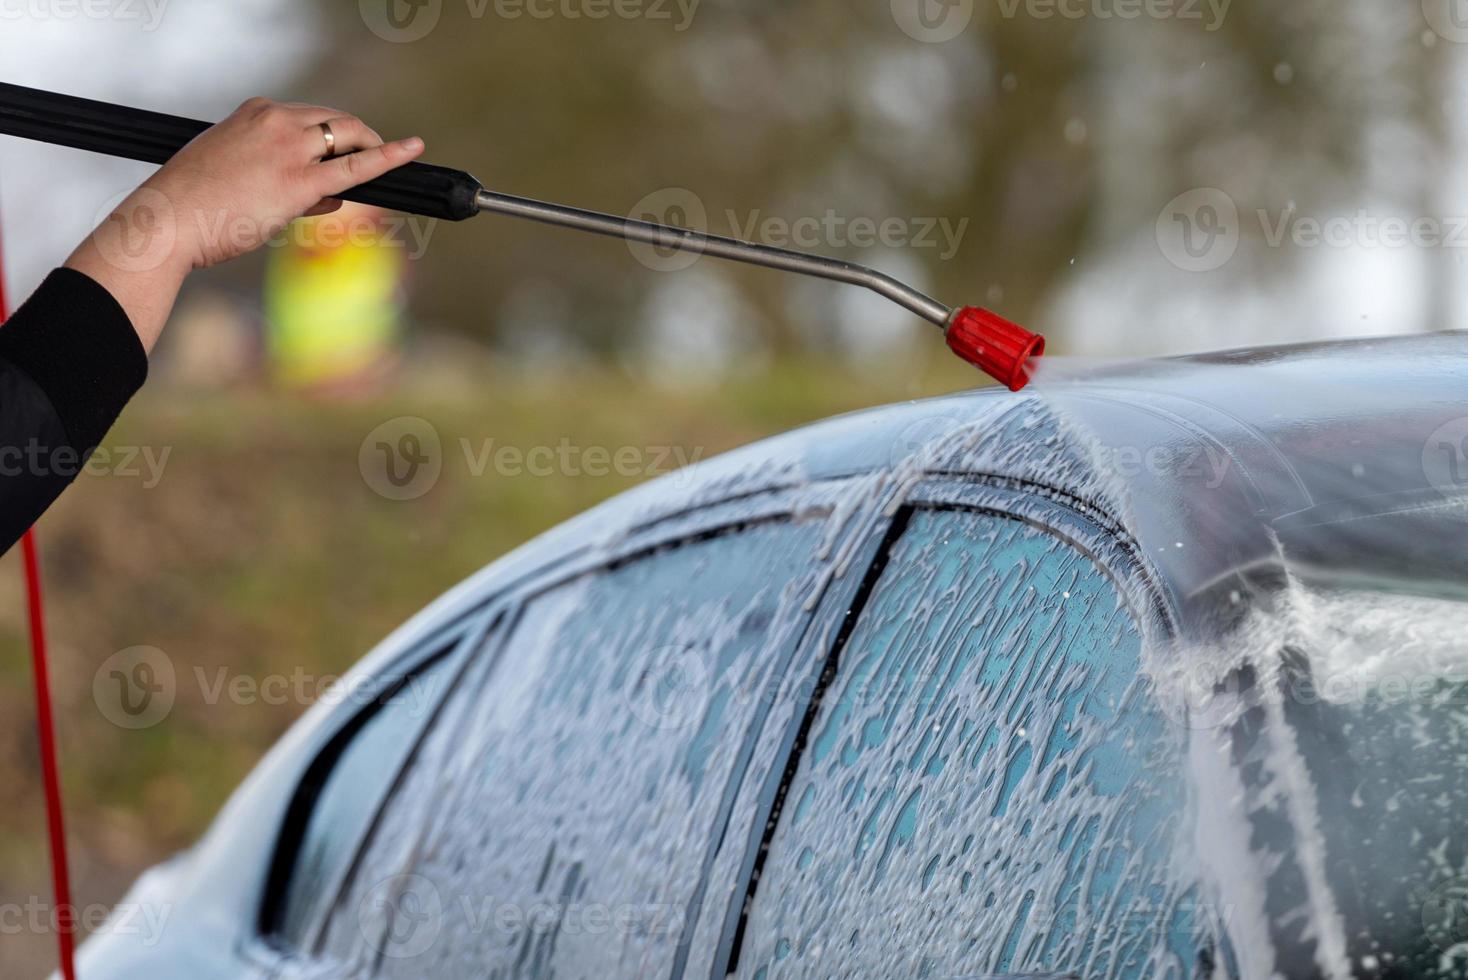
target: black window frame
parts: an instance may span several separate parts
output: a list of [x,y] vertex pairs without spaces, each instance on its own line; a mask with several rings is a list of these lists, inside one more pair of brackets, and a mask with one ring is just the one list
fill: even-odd
[[797,772],[824,695],[839,670],[845,645],[866,607],[892,551],[919,510],[982,513],[1021,522],[1066,543],[1089,557],[1114,585],[1139,625],[1146,622],[1163,638],[1178,635],[1177,613],[1161,577],[1120,521],[1096,504],[1056,487],[997,475],[935,475],[914,486],[881,532],[879,541],[867,543],[871,553],[842,617],[840,627],[803,689],[813,692],[782,741],[783,771],[778,762],[767,775],[767,785],[762,789],[753,832],[746,843],[741,890],[737,887],[724,911],[724,921],[708,980],[723,980],[737,972],[749,916],[763,873],[771,841],[779,830],[787,794]]
[[[312,758],[297,778],[270,853],[264,887],[257,908],[255,936],[278,966],[294,962],[316,961],[314,947],[319,937],[315,932],[302,943],[288,941],[283,928],[289,882],[297,864],[314,807],[344,751],[371,719],[419,676],[442,663],[450,672],[461,672],[477,646],[483,643],[500,623],[500,610],[489,606],[458,617],[417,642],[388,667],[364,681],[362,696],[342,709],[315,746]],[[416,754],[423,738],[453,687],[449,682],[415,728],[410,744],[376,796],[371,827]],[[330,890],[339,896],[342,883],[351,876],[366,838],[366,832],[352,843],[353,858]]]
[[[618,542],[567,554],[498,587],[488,585],[468,610],[417,643],[377,679],[372,705],[344,713],[314,745],[312,758],[297,779],[271,853],[252,941],[255,962],[280,977],[301,969],[314,978],[346,976],[346,967],[319,953],[320,929],[299,947],[284,942],[277,925],[313,803],[344,750],[385,698],[445,656],[459,661],[449,668],[461,674],[480,662],[491,673],[499,666],[500,642],[511,633],[526,603],[583,576],[605,572],[669,549],[738,533],[754,525],[831,517],[836,504],[861,477],[844,477],[792,487],[782,487],[714,499],[636,526]],[[802,631],[793,644],[784,671],[787,680],[814,635],[830,635],[850,604],[857,576],[849,574],[827,582],[808,610]],[[378,826],[381,815],[456,685],[451,681],[416,730],[411,749],[385,786],[372,820],[352,846],[354,857],[335,887],[334,904],[338,904]],[[673,976],[680,977],[700,919],[716,910],[699,906],[687,917]],[[741,752],[748,758],[764,733],[762,716],[748,734]],[[877,542],[891,518],[880,517],[863,534],[863,542]],[[852,568],[859,569],[871,559],[868,548],[858,552]],[[742,784],[763,783],[765,773],[747,773]],[[715,854],[704,855],[706,876]]]

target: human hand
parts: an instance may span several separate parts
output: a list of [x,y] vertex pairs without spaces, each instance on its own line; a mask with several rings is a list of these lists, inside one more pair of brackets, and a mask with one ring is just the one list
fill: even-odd
[[[324,107],[277,103],[259,97],[245,102],[233,114],[192,141],[141,187],[139,196],[172,210],[178,234],[174,258],[187,260],[193,270],[210,267],[259,248],[299,216],[327,213],[341,207],[333,196],[411,162],[423,152],[423,142],[416,138],[387,143],[355,116]],[[330,126],[335,142],[335,157],[326,158],[327,143],[322,124]]]
[[[299,216],[328,213],[341,206],[334,196],[412,161],[423,153],[423,142],[416,137],[389,143],[355,117],[333,109],[254,98],[191,142],[117,207],[66,263],[106,286],[128,311],[147,349],[157,339],[183,279],[191,271],[213,266],[261,247]],[[329,159],[322,123],[329,125],[335,140],[335,156]]]

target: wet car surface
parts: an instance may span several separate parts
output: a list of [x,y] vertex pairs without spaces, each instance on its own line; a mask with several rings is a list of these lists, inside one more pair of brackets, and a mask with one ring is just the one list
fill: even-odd
[[113,932],[85,946],[86,976],[543,977],[1423,977],[1468,976],[1468,650],[1468,336],[1445,334],[1208,355],[1045,377],[1025,396],[986,390],[845,416],[723,456],[614,500],[496,562],[389,637],[348,679],[370,698],[313,708],[259,766],[196,848],[142,878],[127,901],[169,905],[172,924],[153,945]]

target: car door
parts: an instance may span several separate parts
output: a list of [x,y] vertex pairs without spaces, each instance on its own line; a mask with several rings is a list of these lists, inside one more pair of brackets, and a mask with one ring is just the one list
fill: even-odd
[[[484,630],[476,648],[432,678],[448,692],[364,839],[352,833],[350,868],[338,877],[317,873],[309,846],[284,860],[315,895],[277,925],[277,934],[296,950],[284,976],[472,977],[525,976],[670,976],[682,973],[707,896],[725,897],[736,889],[735,862],[717,860],[726,843],[747,840],[752,813],[733,811],[747,773],[758,781],[775,760],[755,757],[759,734],[795,702],[778,694],[797,652],[808,648],[812,622],[838,622],[857,583],[830,574],[832,489],[809,489],[760,502],[708,509],[572,567],[556,569],[499,600],[498,627]],[[364,725],[345,757],[390,768],[402,747],[391,722]],[[325,782],[343,787],[338,801],[329,790],[310,804],[315,811],[353,812],[351,776]],[[856,537],[879,541],[885,518],[864,524]]]
[[897,518],[842,636],[832,648],[772,800],[768,824],[747,843],[750,870],[744,891],[727,909],[721,958],[710,977],[965,977],[1005,975],[1145,978],[1207,976],[1218,954],[1212,918],[1174,859],[1185,802],[1178,773],[1185,733],[1154,710],[1145,675],[1143,631],[1167,629],[1165,611],[1152,606],[1143,563],[1080,502],[995,487],[930,485]]

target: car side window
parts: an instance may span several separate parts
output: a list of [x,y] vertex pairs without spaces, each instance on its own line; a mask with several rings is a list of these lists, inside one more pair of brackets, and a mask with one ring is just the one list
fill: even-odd
[[951,977],[1075,970],[1081,976],[1192,976],[1196,958],[1187,890],[1172,884],[1170,835],[1182,806],[1176,779],[1164,779],[1170,728],[1143,696],[1138,629],[1114,584],[1088,554],[1030,524],[986,513],[918,511],[894,546],[845,644],[791,779],[743,928],[737,974],[744,977],[823,976]]
[[365,700],[363,711],[339,731],[332,743],[314,762],[297,793],[293,811],[300,826],[293,833],[289,819],[281,856],[290,865],[278,906],[274,910],[274,940],[291,949],[301,949],[309,940],[315,923],[344,880],[348,867],[398,772],[437,703],[452,670],[449,657],[441,656],[376,697],[344,690],[340,696]]
[[762,694],[784,670],[808,619],[824,525],[816,519],[795,523],[773,521],[678,544],[566,582],[530,599],[502,642],[480,654],[474,675],[451,695],[418,760],[378,826],[359,872],[328,926],[325,953],[348,966],[374,964],[378,977],[670,976],[710,878],[711,857],[727,835],[733,798],[750,765],[750,747],[769,701]]

